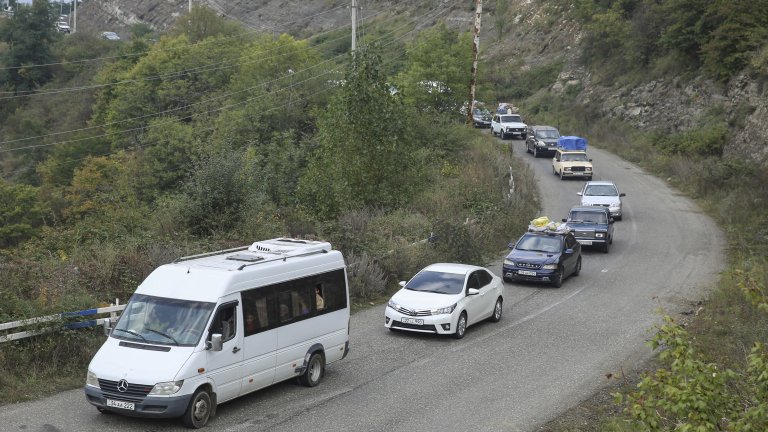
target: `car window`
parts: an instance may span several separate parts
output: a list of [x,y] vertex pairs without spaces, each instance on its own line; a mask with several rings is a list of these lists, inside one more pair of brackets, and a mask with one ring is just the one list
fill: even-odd
[[472,273],[471,273],[467,281],[467,290],[471,288],[478,289],[481,287],[480,282],[478,278],[478,272],[476,271]]
[[588,196],[619,196],[617,188],[613,185],[587,185],[587,186],[583,195]]
[[493,276],[485,270],[479,270],[475,273],[477,273],[479,281],[480,287],[484,287],[489,284],[490,284],[493,278]]
[[503,122],[516,122],[521,123],[522,121],[520,117],[515,115],[502,115],[500,118],[502,123]]
[[517,243],[516,249],[521,250],[544,252],[558,252],[560,249],[560,240],[558,236],[530,235],[526,235]]
[[568,235],[565,240],[566,248],[571,249],[575,246],[577,241],[576,240],[572,235]]
[[605,213],[601,212],[585,211],[576,211],[571,213],[570,219],[574,222],[595,223],[603,224],[608,222]]
[[410,280],[407,283],[404,288],[410,290],[424,292],[429,292],[447,294],[458,294],[463,291],[465,274],[448,273],[433,271],[421,271]]

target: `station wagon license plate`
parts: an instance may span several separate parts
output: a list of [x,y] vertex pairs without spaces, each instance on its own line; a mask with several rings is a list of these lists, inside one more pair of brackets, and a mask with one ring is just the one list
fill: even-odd
[[590,240],[578,240],[579,243],[583,245],[588,245],[586,246],[592,245],[593,242]]
[[401,322],[405,324],[419,325],[423,325],[423,319],[409,318],[405,317],[401,319]]
[[520,270],[519,269],[518,274],[528,276],[536,276],[537,273],[534,271],[524,270]]
[[106,401],[106,405],[109,407],[119,408],[120,409],[131,410],[131,411],[135,410],[135,403],[120,401],[108,399]]

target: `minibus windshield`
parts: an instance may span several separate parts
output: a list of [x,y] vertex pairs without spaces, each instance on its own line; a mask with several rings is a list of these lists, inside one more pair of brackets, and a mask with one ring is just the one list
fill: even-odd
[[198,343],[216,303],[175,299],[135,294],[130,300],[110,335],[118,339],[147,343],[166,345],[193,346]]

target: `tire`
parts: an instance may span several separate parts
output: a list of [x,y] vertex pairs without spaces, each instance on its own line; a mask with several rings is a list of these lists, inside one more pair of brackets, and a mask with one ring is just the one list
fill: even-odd
[[610,245],[610,240],[607,240],[604,244],[602,250],[605,254],[609,253]]
[[573,276],[579,276],[582,266],[582,259],[580,255],[573,273]]
[[462,312],[457,322],[457,326],[456,330],[453,335],[455,339],[462,339],[466,333],[466,329],[467,317],[465,312]]
[[194,394],[185,413],[182,415],[182,421],[187,428],[198,429],[204,427],[209,419],[213,408],[211,396],[207,390],[203,388],[199,388]]
[[561,181],[565,180],[565,176],[564,178],[562,170],[559,174],[560,179]]
[[498,322],[501,320],[503,312],[503,300],[500,296],[496,301],[493,313],[489,319],[489,321],[494,322]]
[[324,356],[318,352],[314,352],[311,356],[308,362],[306,369],[299,379],[302,385],[309,387],[314,387],[318,385],[324,374],[325,365],[324,360]]
[[539,156],[537,146],[536,148],[535,144],[532,153],[534,158],[538,158]]
[[558,269],[558,276],[555,281],[554,280],[552,284],[555,288],[559,288],[562,287],[563,282],[564,278],[564,269],[561,265]]

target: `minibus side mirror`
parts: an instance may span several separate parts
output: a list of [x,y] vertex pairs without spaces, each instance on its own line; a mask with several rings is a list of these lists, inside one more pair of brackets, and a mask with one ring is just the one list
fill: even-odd
[[109,336],[112,329],[111,326],[111,319],[109,318],[104,318],[102,323],[104,335],[108,337]]
[[221,351],[223,348],[222,338],[222,334],[212,334],[211,337],[210,341],[207,342],[206,347],[208,350],[217,351]]

